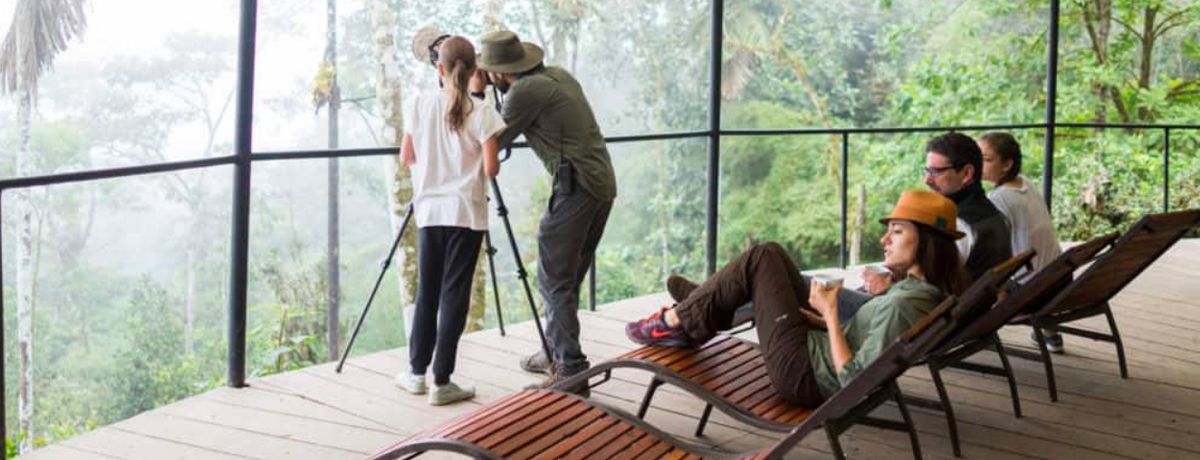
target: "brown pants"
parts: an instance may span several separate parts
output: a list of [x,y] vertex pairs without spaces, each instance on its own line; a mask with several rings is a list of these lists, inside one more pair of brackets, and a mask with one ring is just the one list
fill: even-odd
[[695,343],[707,343],[718,331],[730,329],[735,309],[749,302],[753,303],[756,330],[769,377],[778,394],[790,403],[812,408],[819,406],[825,399],[820,393],[810,362],[807,346],[808,323],[798,309],[808,307],[808,286],[781,246],[775,243],[762,243],[748,249],[703,283],[675,307],[684,330]]

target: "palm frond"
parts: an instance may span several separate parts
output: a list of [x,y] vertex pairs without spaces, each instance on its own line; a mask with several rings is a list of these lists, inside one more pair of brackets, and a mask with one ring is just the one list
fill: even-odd
[[36,94],[38,79],[42,72],[50,68],[57,54],[66,49],[69,41],[82,33],[86,26],[84,7],[86,0],[18,0],[12,22],[0,48],[0,91],[7,93],[14,92],[21,86]]
[[723,99],[732,100],[737,98],[753,78],[758,59],[756,53],[746,47],[736,47],[728,58],[723,61],[722,68],[721,94]]

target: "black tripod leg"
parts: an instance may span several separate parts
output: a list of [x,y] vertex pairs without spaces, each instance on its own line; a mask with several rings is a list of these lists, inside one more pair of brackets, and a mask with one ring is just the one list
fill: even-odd
[[497,180],[493,177],[491,183],[493,194],[496,199],[498,215],[502,218],[517,268],[518,277],[522,283],[543,350],[548,358],[552,362],[554,356],[549,347],[540,319],[529,283],[528,278],[516,241],[508,215],[508,211],[499,188]]
[[500,333],[502,337],[506,335],[501,305],[500,294],[495,270],[494,257],[497,251],[492,244],[490,238],[490,232],[485,232],[485,251],[488,257],[489,271],[492,284]]
[[335,372],[340,373],[354,343],[366,316],[382,282],[387,270],[390,266],[393,257],[401,241],[408,224],[412,218],[413,212],[413,207],[410,202],[400,228],[382,264],[380,272],[363,309],[357,321],[353,332],[342,353],[338,364],[335,369]]

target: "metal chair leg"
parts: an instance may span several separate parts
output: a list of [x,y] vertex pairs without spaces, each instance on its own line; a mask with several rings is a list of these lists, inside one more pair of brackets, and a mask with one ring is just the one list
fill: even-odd
[[1110,304],[1105,304],[1105,314],[1113,337],[1117,352],[1120,371],[1120,374],[1123,379],[1128,378],[1128,373],[1126,360],[1123,345],[1111,308]]
[[1015,417],[1019,418],[1022,417],[1018,388],[1013,371],[1009,362],[1002,343],[998,335],[993,334],[992,340],[999,357],[1009,385],[1013,408]]
[[[893,382],[893,388],[895,400],[902,418],[907,427],[915,460],[922,460],[922,455],[919,440],[915,427],[898,385]],[[958,452],[958,442],[956,437],[952,439],[956,456],[961,456]],[[948,400],[944,400],[945,407],[949,408]],[[954,426],[952,422],[951,426]]]
[[710,417],[713,407],[711,404],[706,404],[706,406],[699,421],[698,425],[695,432],[695,436],[699,437],[703,436],[703,431]]
[[651,380],[638,410],[637,417],[640,419],[644,419],[646,413],[657,388],[662,385],[662,381],[661,381],[655,377],[651,379]]
[[1052,402],[1058,402],[1057,390],[1052,361],[1042,330],[1035,324],[1033,328],[1040,352],[1042,357],[1046,375],[1049,395]]
[[833,456],[837,460],[845,460],[845,455],[838,440],[838,435],[836,432],[836,428],[828,425],[826,425],[825,430]]
[[[948,431],[952,446],[953,453],[955,457],[961,457],[961,451],[957,428],[956,419],[944,383],[941,378],[939,369],[932,363],[929,366],[932,379],[938,394],[948,425]],[[902,412],[906,412],[903,408],[902,403]],[[907,415],[905,415],[906,420],[907,422]]]

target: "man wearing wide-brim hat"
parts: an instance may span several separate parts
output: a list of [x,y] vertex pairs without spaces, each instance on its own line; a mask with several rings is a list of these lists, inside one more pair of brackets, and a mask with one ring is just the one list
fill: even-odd
[[[539,353],[522,360],[522,369],[533,372],[549,372],[551,377],[537,386],[547,386],[587,368],[589,363],[580,346],[578,313],[580,286],[593,260],[617,192],[615,176],[603,136],[580,83],[563,68],[543,65],[543,50],[535,44],[523,42],[512,31],[495,31],[481,37],[478,66],[505,95],[501,115],[507,127],[498,135],[500,146],[508,146],[521,134],[555,180],[550,201],[539,226],[538,243],[538,285],[546,306],[546,333],[553,356],[553,366]],[[483,91],[483,79],[475,79],[472,92]]]

